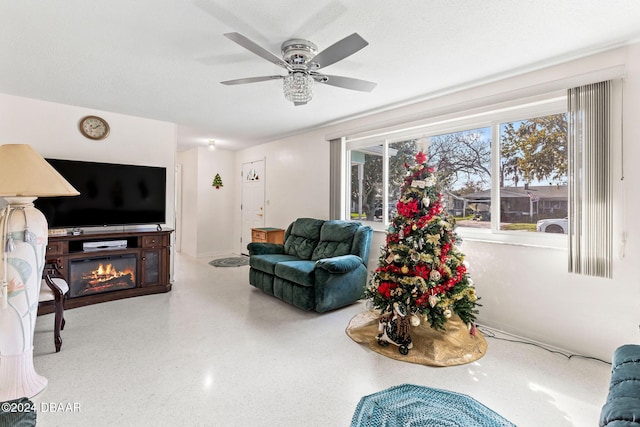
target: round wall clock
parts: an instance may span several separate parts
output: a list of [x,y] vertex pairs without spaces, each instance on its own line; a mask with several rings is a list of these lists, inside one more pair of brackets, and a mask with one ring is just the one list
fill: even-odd
[[90,139],[96,140],[100,140],[106,138],[109,134],[110,129],[108,123],[103,119],[99,117],[95,116],[88,116],[81,119],[79,128],[82,134],[86,137]]

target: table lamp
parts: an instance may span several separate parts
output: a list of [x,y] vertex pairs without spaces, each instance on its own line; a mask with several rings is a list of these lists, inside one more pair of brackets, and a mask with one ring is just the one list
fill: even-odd
[[26,397],[31,398],[43,390],[47,384],[47,379],[36,373],[33,363],[33,340],[40,288],[48,237],[48,226],[44,215],[33,206],[33,201],[39,196],[72,196],[80,193],[70,184],[30,146],[25,144],[7,144],[0,146],[0,197],[4,197],[8,204],[0,212],[0,234],[2,243],[0,254],[0,402]]

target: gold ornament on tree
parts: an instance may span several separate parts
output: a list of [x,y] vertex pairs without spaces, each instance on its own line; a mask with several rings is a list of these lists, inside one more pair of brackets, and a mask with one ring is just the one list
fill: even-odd
[[419,317],[415,314],[411,316],[410,321],[411,325],[415,327],[419,326],[421,323],[420,317]]

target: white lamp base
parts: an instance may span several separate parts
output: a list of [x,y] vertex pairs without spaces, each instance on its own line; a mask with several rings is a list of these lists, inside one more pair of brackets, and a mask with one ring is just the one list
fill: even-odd
[[6,246],[11,238],[10,251],[4,246],[0,248],[2,253],[1,278],[5,280],[6,295],[0,307],[0,401],[14,400],[23,397],[32,398],[46,387],[47,380],[35,372],[33,361],[33,341],[39,296],[47,242],[47,224],[44,215],[33,206],[33,197],[5,198],[9,204],[0,215],[2,222],[2,232],[3,242]]
[[32,398],[46,387],[47,380],[35,372],[33,364],[33,341],[48,235],[47,221],[43,214],[32,205],[37,196],[48,196],[79,195],[78,191],[70,184],[28,144],[0,144],[0,194],[9,203],[0,212],[0,401],[13,400],[22,397]]
[[4,402],[21,397],[31,398],[41,392],[47,386],[48,382],[46,378],[36,373],[33,363],[33,347],[29,350],[19,355],[0,355],[0,401]]

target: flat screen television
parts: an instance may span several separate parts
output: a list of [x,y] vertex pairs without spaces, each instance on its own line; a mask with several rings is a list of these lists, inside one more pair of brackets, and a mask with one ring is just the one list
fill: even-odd
[[60,228],[125,225],[162,224],[166,222],[166,168],[160,167],[117,164],[55,159],[45,159],[80,192],[80,196],[60,197],[44,197],[36,199],[35,205],[45,216],[51,228]]

